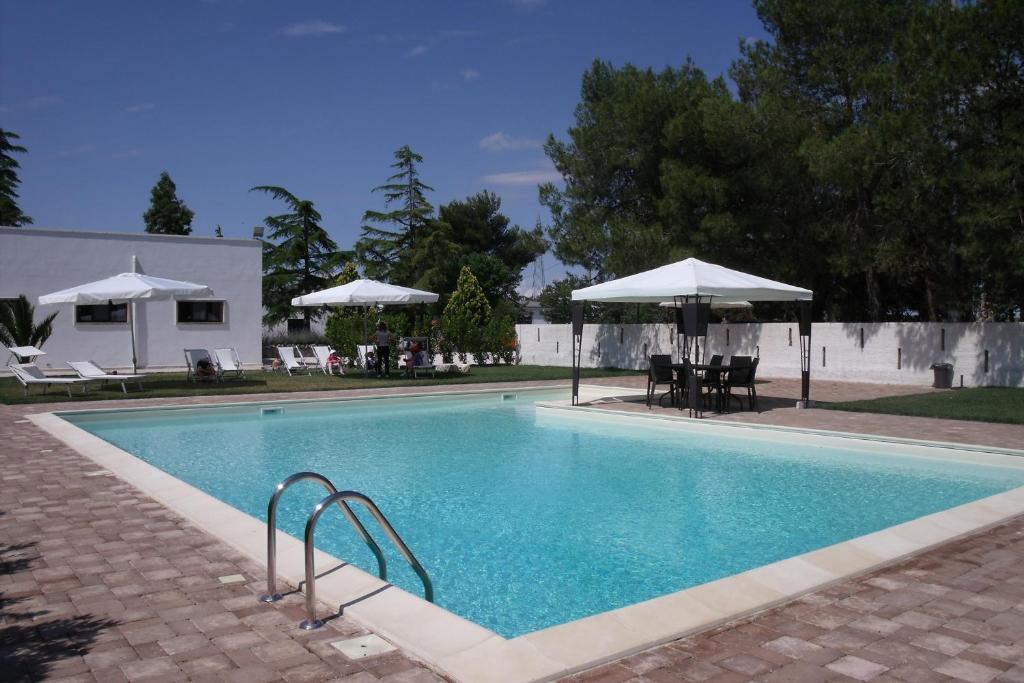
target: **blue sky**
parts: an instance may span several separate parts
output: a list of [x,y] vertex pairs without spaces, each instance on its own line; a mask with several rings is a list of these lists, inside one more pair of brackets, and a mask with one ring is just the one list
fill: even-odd
[[[363,210],[383,207],[371,190],[389,175],[393,151],[405,143],[424,156],[423,179],[437,190],[428,197],[436,206],[487,188],[502,196],[506,214],[525,228],[545,219],[537,200],[536,183],[555,177],[539,145],[549,133],[564,137],[579,98],[580,76],[594,58],[658,68],[680,64],[688,55],[710,75],[724,73],[738,53],[738,39],[766,36],[748,0],[636,2],[547,0],[481,0],[477,2],[260,2],[245,0],[107,1],[2,0],[0,22],[0,127],[17,132],[30,153],[21,156],[21,207],[41,227],[123,231],[140,231],[151,188],[162,169],[170,172],[180,195],[195,212],[194,234],[210,236],[218,223],[226,236],[251,236],[251,227],[279,208],[271,199],[246,192],[254,184],[276,184],[316,203],[332,236],[346,249],[358,237]],[[548,254],[549,274],[562,271]]]

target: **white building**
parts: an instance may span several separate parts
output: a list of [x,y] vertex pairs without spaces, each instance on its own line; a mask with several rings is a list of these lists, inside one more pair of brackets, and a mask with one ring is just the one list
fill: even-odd
[[261,364],[262,272],[261,241],[184,236],[0,227],[0,299],[12,299],[24,294],[36,308],[36,320],[58,310],[52,335],[42,348],[48,353],[37,361],[44,369],[67,370],[66,360],[93,360],[104,368],[131,369],[130,331],[127,305],[79,306],[39,306],[38,296],[132,270],[133,257],[137,257],[139,273],[202,284],[211,287],[214,296],[192,301],[140,301],[135,305],[138,368],[154,370],[184,367],[183,348],[235,347],[245,365]]

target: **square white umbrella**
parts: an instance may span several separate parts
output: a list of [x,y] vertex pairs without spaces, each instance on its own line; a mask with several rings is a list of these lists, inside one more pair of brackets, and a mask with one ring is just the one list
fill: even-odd
[[435,293],[394,285],[370,279],[359,279],[346,284],[296,297],[291,300],[291,304],[297,307],[350,306],[363,307],[363,339],[367,339],[366,319],[368,307],[380,305],[395,305],[425,303],[435,303],[440,296]]
[[131,339],[133,373],[137,370],[134,305],[136,301],[174,299],[180,297],[210,296],[213,292],[208,286],[189,282],[156,277],[135,272],[126,272],[107,278],[40,296],[38,300],[40,305],[49,305],[65,303],[81,305],[117,303],[127,303],[132,308],[129,323]]

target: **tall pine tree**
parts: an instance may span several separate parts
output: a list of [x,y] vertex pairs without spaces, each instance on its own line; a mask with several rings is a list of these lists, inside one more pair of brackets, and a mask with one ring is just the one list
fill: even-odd
[[424,192],[434,190],[420,180],[417,165],[423,162],[422,157],[406,145],[395,151],[396,162],[391,166],[398,171],[388,178],[389,182],[374,188],[372,192],[383,192],[385,199],[385,205],[389,210],[384,212],[369,210],[364,213],[363,219],[366,223],[362,229],[362,237],[356,242],[356,252],[366,274],[369,278],[402,281],[404,275],[395,267],[401,252],[424,236],[428,229],[434,207],[427,201]]
[[191,234],[191,224],[194,214],[181,199],[177,197],[175,184],[167,172],[163,171],[151,192],[151,205],[144,214],[145,232],[150,233],[186,235]]
[[27,153],[26,148],[10,141],[20,139],[17,134],[0,128],[0,225],[18,227],[33,223],[32,219],[21,211],[16,202],[18,195],[16,189],[20,182],[17,173],[20,164],[12,157],[10,153]]
[[[263,262],[264,269],[263,288],[264,322],[269,325],[286,320],[292,313],[291,299],[305,294],[332,286],[340,263],[346,256],[320,224],[322,218],[312,201],[300,199],[284,188],[273,186],[256,186],[249,190],[266,193],[288,204],[289,212],[268,217],[263,221],[269,230],[268,241],[264,241]],[[320,314],[312,309],[302,308],[303,316],[307,322]]]

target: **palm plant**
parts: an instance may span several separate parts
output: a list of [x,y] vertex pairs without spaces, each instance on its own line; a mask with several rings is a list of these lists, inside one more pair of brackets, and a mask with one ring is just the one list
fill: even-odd
[[16,299],[10,301],[0,302],[0,343],[6,346],[30,346],[41,347],[51,335],[53,322],[59,312],[55,312],[45,317],[37,326],[34,319],[34,308],[25,296],[21,295]]

